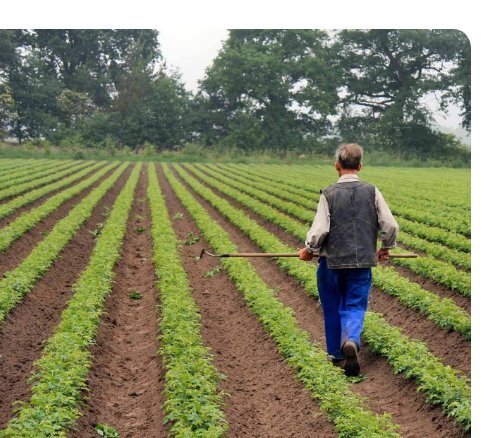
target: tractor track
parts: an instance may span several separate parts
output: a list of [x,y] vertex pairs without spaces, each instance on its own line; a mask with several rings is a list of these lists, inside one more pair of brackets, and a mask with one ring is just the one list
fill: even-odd
[[12,403],[17,400],[28,401],[31,394],[31,386],[27,381],[34,369],[34,363],[41,355],[44,345],[44,341],[50,337],[60,320],[60,316],[72,294],[72,286],[87,264],[94,245],[94,238],[91,232],[96,229],[99,223],[103,223],[106,219],[107,208],[112,206],[130,174],[132,166],[129,166],[114,185],[105,195],[94,209],[90,218],[84,222],[75,235],[65,247],[46,274],[41,278],[31,292],[26,295],[23,301],[16,306],[0,328],[0,394],[0,427],[4,427],[12,416]]
[[[390,412],[393,420],[401,426],[401,433],[406,437],[432,436],[437,437],[459,437],[468,436],[451,419],[447,418],[440,408],[426,403],[424,394],[417,392],[415,384],[394,373],[385,359],[370,352],[367,347],[363,347],[360,356],[363,373],[369,377],[362,382],[353,386],[353,390],[359,395],[366,398],[369,406],[376,413]],[[317,300],[306,295],[304,289],[292,278],[278,268],[276,264],[262,259],[250,259],[260,276],[271,287],[279,286],[278,298],[286,305],[292,308],[301,327],[308,331],[314,340],[324,345],[323,319],[321,309]],[[432,352],[438,357],[447,356],[449,361],[457,362],[464,371],[470,368],[470,353],[466,360],[454,351],[455,340],[450,343],[445,331],[432,324],[430,333],[425,341]],[[245,234],[227,221],[221,214],[183,182],[184,185],[209,214],[228,232],[240,251],[263,252]],[[292,246],[299,246],[297,239],[289,235],[281,228],[267,222],[233,199],[210,187],[215,193],[243,211],[267,230],[275,234],[283,241]],[[417,323],[427,319],[417,313],[398,304],[402,313],[389,321],[413,337],[418,338]],[[385,312],[390,303],[386,294],[379,292],[374,300],[370,298],[370,310]],[[437,340],[434,333],[440,331],[444,332]],[[471,346],[463,339],[462,349],[466,345]],[[192,176],[201,182],[199,178],[185,169]],[[180,181],[184,180],[173,170]],[[444,341],[448,342],[444,346],[439,343]]]
[[[115,280],[111,294],[107,298],[95,345],[90,349],[94,358],[88,380],[88,396],[80,418],[69,437],[96,436],[95,427],[99,422],[116,428],[121,437],[161,437],[166,435],[167,428],[163,423],[163,404],[164,370],[158,353],[160,346],[158,339],[160,334],[157,322],[159,318],[159,296],[155,286],[155,277],[152,255],[151,221],[147,193],[147,167],[143,165],[129,216],[120,258],[115,267]],[[141,300],[130,299],[129,294],[138,290],[143,296]],[[143,232],[136,231],[140,227],[145,228]]]
[[[227,378],[221,382],[221,389],[228,395],[224,409],[229,425],[229,437],[236,437],[323,437],[335,435],[333,425],[327,421],[316,402],[312,400],[309,393],[300,383],[279,353],[273,340],[266,334],[261,325],[245,303],[243,298],[225,272],[221,271],[210,277],[205,274],[218,266],[217,260],[206,257],[198,261],[194,260],[202,248],[209,249],[207,242],[202,237],[195,244],[181,246],[180,253],[184,267],[188,275],[193,295],[201,316],[203,338],[214,354],[214,364]],[[158,169],[160,185],[165,196],[172,224],[179,240],[185,241],[188,231],[200,236],[200,231],[167,182],[162,171]],[[176,212],[183,215],[182,220],[173,219]]]

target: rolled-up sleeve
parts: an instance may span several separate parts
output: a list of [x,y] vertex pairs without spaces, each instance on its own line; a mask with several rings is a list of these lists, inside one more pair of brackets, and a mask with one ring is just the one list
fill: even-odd
[[325,238],[329,232],[330,226],[330,216],[328,202],[325,196],[321,193],[316,214],[311,227],[307,235],[305,243],[307,249],[311,252],[318,252]]
[[382,247],[387,249],[395,247],[399,230],[399,226],[393,216],[387,204],[379,190],[376,187],[375,196],[375,200],[378,217],[380,235],[382,243]]

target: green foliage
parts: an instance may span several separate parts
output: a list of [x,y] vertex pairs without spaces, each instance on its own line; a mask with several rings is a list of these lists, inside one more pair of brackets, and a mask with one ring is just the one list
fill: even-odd
[[98,423],[95,427],[96,434],[104,438],[119,438],[119,434],[117,430],[113,427],[100,423]]
[[212,277],[214,276],[221,271],[222,267],[222,266],[219,265],[213,269],[208,271],[203,274],[204,277]]
[[[335,114],[335,107],[338,101],[337,93],[338,79],[337,71],[329,65],[327,51],[328,35],[323,30],[277,30],[231,30],[228,39],[210,67],[202,84],[202,90],[209,97],[206,106],[209,110],[207,117],[210,121],[212,136],[222,139],[224,143],[246,150],[264,146],[270,149],[303,149],[305,136],[316,137],[330,133],[331,127],[326,116]],[[294,103],[301,111],[292,109]]]
[[56,210],[62,203],[73,197],[90,186],[112,169],[117,166],[117,163],[112,163],[99,170],[91,176],[78,184],[71,187],[55,195],[39,206],[21,215],[9,224],[4,227],[0,230],[0,253],[6,250],[12,243],[52,212]]
[[[0,282],[0,323],[4,321],[8,314],[36,284],[37,280],[43,276],[51,266],[64,247],[76,233],[85,220],[90,216],[94,208],[106,193],[113,185],[126,168],[124,164],[78,204],[74,207],[68,215],[57,223],[52,230],[15,269],[5,273],[3,278]],[[5,243],[1,244],[6,247],[12,238],[8,233],[11,228],[7,228]]]
[[[397,437],[396,427],[387,414],[378,416],[371,413],[350,389],[348,381],[340,369],[332,367],[326,357],[326,353],[310,341],[308,333],[300,328],[291,310],[287,308],[274,296],[274,292],[261,280],[248,260],[237,258],[227,258],[221,260],[222,265],[244,297],[247,304],[256,315],[275,341],[280,352],[295,371],[299,379],[320,403],[321,408],[335,425],[337,434],[341,437]],[[236,252],[237,249],[221,226],[210,217],[164,166],[166,175],[176,194],[191,214],[210,245],[217,252]],[[243,221],[248,220],[243,213],[238,218]]]
[[[88,373],[91,365],[90,347],[96,338],[100,317],[104,309],[105,298],[111,292],[113,283],[113,269],[119,256],[136,185],[140,174],[140,167],[136,166],[122,191],[118,196],[104,227],[103,231],[94,248],[87,266],[73,288],[75,292],[61,316],[61,320],[54,333],[46,342],[41,358],[36,363],[36,370],[33,376],[32,395],[28,403],[21,407],[17,416],[12,419],[2,436],[60,436],[73,426],[80,415],[79,406],[82,400],[81,392],[86,389]],[[89,195],[96,202],[104,193],[97,189]],[[81,205],[72,211],[82,214]],[[75,214],[70,214],[63,221],[70,217],[74,219]]]
[[[73,172],[72,176],[67,176],[52,183],[34,189],[28,192],[25,192],[26,187],[31,187],[32,189],[35,185],[31,182],[7,189],[5,192],[0,192],[5,196],[7,195],[12,196],[20,191],[25,193],[10,200],[0,205],[0,219],[7,216],[18,209],[51,192],[62,188],[81,178],[102,165],[103,163],[83,162],[66,171],[62,171],[66,174]],[[46,181],[56,179],[53,174],[52,176],[38,180],[37,180],[39,184],[42,179]],[[62,176],[60,171],[58,176]],[[80,170],[79,171],[75,173],[76,170]]]
[[228,431],[228,425],[222,410],[223,397],[217,386],[222,377],[214,367],[212,353],[204,344],[201,334],[200,317],[190,291],[189,282],[176,249],[177,239],[168,217],[168,213],[154,168],[151,164],[148,169],[149,176],[148,195],[152,219],[153,259],[158,280],[157,286],[160,293],[161,313],[160,329],[161,333],[161,355],[166,369],[165,384],[166,402],[164,407],[166,419],[170,424],[169,433],[173,436],[203,436],[217,437],[222,436]]
[[195,235],[193,232],[188,232],[187,234],[188,240],[187,238],[184,242],[185,245],[192,245],[199,241],[200,239],[200,237]]
[[129,298],[136,300],[142,299],[143,297],[143,296],[140,292],[136,291],[133,292],[129,294]]
[[[428,351],[424,344],[404,336],[395,328],[387,324],[382,318],[367,311],[363,335],[365,341],[372,350],[387,357],[396,372],[403,372],[406,378],[415,378],[419,386],[419,390],[426,392],[428,402],[442,405],[444,411],[462,425],[467,431],[470,427],[470,382],[458,372],[443,364]],[[380,286],[387,289],[389,293],[395,293],[401,296],[406,304],[421,310],[439,325],[456,329],[468,338],[470,337],[470,318],[449,300],[439,298],[427,291],[424,291],[407,281],[402,281],[390,271],[383,271],[381,277],[378,270],[374,270],[374,281],[378,281]],[[239,210],[198,182],[179,167],[175,168],[192,189],[206,200],[266,251],[281,252],[290,252],[295,250],[285,245],[271,233],[265,230]],[[308,294],[318,298],[315,266],[293,259],[283,258],[276,261],[279,266],[303,285]],[[255,203],[253,207],[258,214],[268,211],[265,218],[283,227],[294,228],[293,222],[274,210]],[[307,230],[303,225],[302,229],[295,233],[287,230],[290,234],[300,238],[306,234]],[[220,252],[229,252],[231,248],[223,248]],[[173,178],[169,177],[171,184],[175,187]],[[219,183],[218,190],[223,189]]]

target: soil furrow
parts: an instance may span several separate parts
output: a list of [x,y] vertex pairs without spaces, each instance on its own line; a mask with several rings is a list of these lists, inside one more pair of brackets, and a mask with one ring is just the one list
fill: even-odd
[[81,227],[62,252],[49,270],[22,302],[15,307],[0,329],[0,394],[0,427],[4,427],[12,415],[12,403],[17,400],[28,401],[31,394],[31,386],[26,382],[34,369],[33,364],[40,356],[46,339],[50,337],[59,322],[61,313],[72,294],[72,286],[87,263],[94,245],[94,238],[92,232],[96,230],[99,224],[105,221],[108,210],[113,204],[130,174],[131,165],[106,194],[93,211],[92,215]]
[[[116,170],[116,168],[109,171],[89,187],[70,199],[63,203],[54,211],[12,243],[10,247],[0,254],[0,278],[4,273],[13,269],[17,266],[28,256],[38,243],[44,239],[45,235],[49,233],[58,221],[66,217],[75,205],[77,204]],[[29,211],[37,207],[32,204],[21,210]],[[12,218],[9,223],[15,221]],[[75,184],[79,184],[78,180]],[[89,173],[88,177],[92,176]]]
[[[403,436],[410,437],[432,436],[437,437],[461,437],[467,435],[450,419],[446,418],[438,406],[433,406],[426,403],[424,394],[417,392],[415,383],[406,380],[400,375],[395,375],[385,359],[370,352],[366,346],[362,346],[360,357],[363,373],[368,377],[362,382],[352,387],[360,396],[366,397],[369,407],[377,413],[390,412],[394,421],[400,425]],[[293,309],[300,325],[309,332],[314,340],[325,346],[322,311],[318,301],[306,295],[304,288],[278,268],[276,264],[262,259],[250,259],[261,277],[272,287],[278,286],[278,296],[283,303]],[[237,244],[240,251],[262,252],[246,235],[231,224],[215,209],[194,192],[185,184],[187,188],[211,215],[230,235],[232,240]],[[410,309],[404,309],[405,314],[390,323],[397,325],[413,337],[415,321],[407,325],[405,319],[409,313],[415,319],[424,319]],[[373,304],[373,294],[370,300],[370,310],[385,309],[387,296],[379,291],[375,299],[377,309]],[[433,332],[443,331],[433,325],[429,334],[433,346],[441,351],[447,350],[438,344],[447,339],[446,335],[439,338],[439,343],[434,341]],[[292,245],[297,241],[280,229],[279,237],[287,244]],[[276,225],[259,222],[261,225],[274,233]],[[462,368],[467,369],[467,361],[463,361]],[[235,201],[226,197],[233,205],[237,206]],[[456,357],[456,361],[462,362],[461,357]]]
[[[150,233],[150,217],[147,199],[147,167],[143,166],[134,199],[121,252],[121,257],[115,268],[116,279],[111,293],[107,299],[95,346],[92,347],[93,364],[89,377],[88,399],[82,415],[70,436],[95,436],[95,424],[102,423],[114,427],[122,437],[161,437],[166,435],[166,428],[163,424],[162,406],[165,401],[162,392],[164,384],[162,363],[158,353],[160,346],[158,339],[159,297],[155,287],[155,276],[152,261],[152,241]],[[133,299],[128,296],[135,291],[143,295],[141,299]]]
[[[194,298],[200,311],[203,337],[214,353],[216,368],[227,377],[221,384],[222,390],[228,394],[225,412],[229,425],[229,436],[282,437],[314,437],[331,436],[335,434],[333,427],[321,412],[317,403],[311,399],[309,392],[298,382],[293,372],[279,354],[274,343],[245,304],[244,300],[233,283],[223,271],[217,273],[218,261],[208,257],[195,261],[202,248],[210,249],[205,240],[201,239],[192,245],[183,245],[180,249],[183,264],[189,276]],[[170,216],[176,233],[180,241],[186,241],[188,233],[201,234],[187,211],[176,197],[160,170],[160,183],[165,194]],[[179,212],[184,217],[179,220],[173,217]]]
[[[39,206],[51,197],[69,188],[71,186],[69,185],[53,191],[37,199],[29,204],[19,208],[9,215],[1,219],[0,220],[0,229],[14,221],[22,214],[35,208]],[[96,172],[100,170],[104,166],[94,169],[93,171],[73,182],[71,185],[76,185],[85,179],[89,178]],[[11,198],[7,201],[9,202],[14,198]]]

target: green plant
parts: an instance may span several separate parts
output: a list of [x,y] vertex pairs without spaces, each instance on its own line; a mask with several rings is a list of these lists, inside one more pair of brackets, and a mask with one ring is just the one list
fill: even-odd
[[[350,389],[348,381],[340,369],[333,369],[326,359],[326,353],[310,341],[308,333],[300,328],[292,312],[274,297],[274,293],[258,276],[248,260],[235,258],[221,259],[221,264],[242,294],[248,305],[274,339],[280,352],[305,386],[320,403],[321,408],[335,425],[337,434],[341,437],[397,437],[396,427],[387,415],[378,416],[371,413]],[[221,226],[215,222],[192,196],[164,166],[165,173],[174,191],[191,215],[215,252],[236,252],[237,249]]]
[[176,220],[182,220],[184,216],[182,213],[179,212],[177,213],[172,217]]
[[[386,323],[381,316],[368,312],[365,317],[364,338],[370,348],[387,357],[395,372],[403,372],[405,376],[415,378],[419,389],[427,393],[429,403],[441,405],[445,413],[456,419],[467,431],[471,426],[471,416],[470,381],[454,369],[444,365],[426,349],[425,344],[411,339],[403,335],[395,328]],[[243,231],[262,248],[275,252],[290,252],[294,250],[284,244],[271,233],[265,230],[241,211],[234,207],[226,200],[217,196],[176,164],[175,169],[187,184],[198,194],[206,200],[232,223]],[[277,265],[302,284],[308,294],[317,298],[316,269],[313,265],[303,263],[296,259],[281,258],[276,260]],[[269,220],[287,228],[287,232],[299,238],[307,233],[307,227],[299,225],[279,212],[252,200],[249,200],[257,213],[262,214]],[[443,308],[436,306],[434,315],[444,308],[449,308],[449,324],[456,320],[457,308],[451,309],[446,301],[437,299]],[[468,332],[467,321],[462,311],[461,320],[456,327],[465,322],[463,334]],[[170,174],[166,173],[175,191],[178,184]],[[218,251],[228,252],[230,248],[225,248]],[[207,236],[208,231],[204,230],[205,236],[211,244]],[[238,200],[242,202],[243,194]],[[176,190],[181,192],[181,187]]]
[[153,259],[158,280],[157,285],[160,294],[161,308],[160,330],[161,334],[161,355],[166,368],[165,385],[166,402],[164,407],[166,415],[165,421],[171,422],[168,433],[174,436],[202,436],[217,437],[222,436],[227,432],[228,426],[222,408],[222,395],[217,386],[223,376],[219,374],[214,366],[211,352],[203,343],[199,314],[190,291],[189,282],[176,249],[177,239],[169,219],[168,212],[161,191],[154,166],[150,165],[148,170],[149,174],[148,195],[152,219]]
[[184,241],[184,244],[187,245],[192,245],[199,241],[200,239],[200,237],[195,235],[193,232],[189,232],[188,231],[187,236],[188,239]]
[[212,277],[214,276],[221,271],[222,267],[220,265],[209,271],[205,272],[203,276],[206,277]]
[[119,434],[117,430],[113,427],[100,423],[99,423],[95,426],[95,430],[98,435],[105,438],[119,438]]
[[73,426],[80,414],[79,410],[82,399],[81,393],[86,387],[88,374],[92,360],[90,348],[96,337],[100,318],[104,310],[105,297],[111,292],[113,281],[113,270],[119,255],[135,190],[140,174],[139,166],[136,166],[126,184],[116,199],[112,211],[94,248],[87,266],[73,287],[74,293],[66,308],[61,315],[60,322],[53,334],[46,342],[41,358],[36,362],[36,370],[32,378],[32,394],[30,400],[19,409],[18,415],[10,421],[5,432],[5,436],[60,436]]
[[134,291],[128,295],[129,297],[130,298],[135,300],[142,299],[143,297],[143,296],[140,292],[136,291]]

